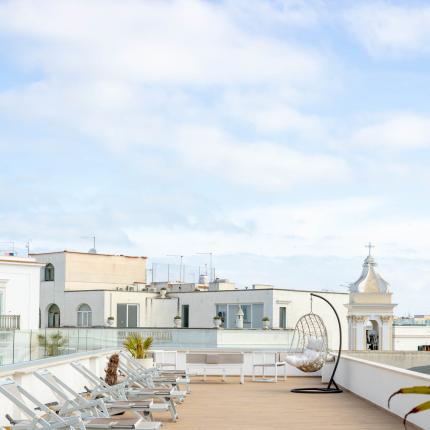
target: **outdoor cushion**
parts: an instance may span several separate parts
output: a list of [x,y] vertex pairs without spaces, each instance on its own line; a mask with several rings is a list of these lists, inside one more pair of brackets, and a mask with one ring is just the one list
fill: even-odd
[[220,355],[218,354],[206,354],[206,363],[209,364],[219,364],[220,362]]

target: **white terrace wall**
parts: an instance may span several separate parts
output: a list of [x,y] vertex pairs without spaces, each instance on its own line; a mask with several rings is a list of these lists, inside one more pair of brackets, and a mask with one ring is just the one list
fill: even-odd
[[[70,362],[75,361],[79,361],[99,375],[104,375],[103,371],[106,365],[106,356],[112,352],[105,350],[97,353],[74,354],[70,356],[63,358],[58,357],[41,360],[24,365],[7,366],[0,368],[0,379],[11,377],[37,398],[41,402],[46,403],[55,400],[55,396],[52,394],[51,390],[47,387],[34,376],[33,372],[39,369],[49,368],[50,371],[61,378],[64,382],[78,391],[83,391],[83,386],[89,383],[76,371],[70,366]],[[8,400],[4,396],[0,394],[0,427],[9,423],[4,419],[6,413],[15,418],[23,418],[15,406]]]
[[[391,394],[403,387],[417,386],[422,385],[430,386],[430,375],[422,374],[382,364],[351,357],[343,356],[340,361],[335,380],[339,385],[368,400],[388,410],[387,403]],[[429,396],[409,395],[400,395],[393,398],[391,404],[391,412],[402,417],[411,409],[415,406],[425,401],[430,400]],[[430,429],[430,419],[429,412],[424,412],[420,414],[410,415],[410,421],[426,430]]]

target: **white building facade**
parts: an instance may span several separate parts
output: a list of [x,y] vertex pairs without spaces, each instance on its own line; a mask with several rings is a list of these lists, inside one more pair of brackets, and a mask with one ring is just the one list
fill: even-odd
[[[33,254],[34,258],[43,265],[39,273],[40,291],[41,327],[83,327],[106,326],[108,317],[112,316],[112,307],[121,304],[120,309],[128,308],[134,292],[146,291],[146,257],[140,257],[117,255],[62,251],[50,253]],[[133,313],[136,309],[130,306],[129,318],[134,318],[140,323],[139,315]]]
[[38,263],[34,258],[24,258],[13,256],[0,256],[0,329],[20,329],[22,330],[35,329],[39,328],[39,308],[40,286],[40,270],[43,265]]

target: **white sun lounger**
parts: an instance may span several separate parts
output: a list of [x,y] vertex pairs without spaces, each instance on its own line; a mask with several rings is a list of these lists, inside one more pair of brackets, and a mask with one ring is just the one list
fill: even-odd
[[135,372],[140,375],[151,375],[152,379],[150,380],[155,384],[161,384],[165,385],[169,384],[177,387],[179,392],[179,385],[185,385],[187,394],[190,392],[190,378],[185,371],[170,370],[164,371],[156,367],[148,368],[144,368],[138,360],[134,359],[128,351],[121,350],[119,354],[121,358],[120,364],[126,364],[127,368]]
[[119,364],[119,369],[126,378],[122,381],[131,387],[136,387],[140,389],[147,389],[155,391],[153,392],[163,393],[160,395],[166,396],[182,403],[186,395],[186,391],[180,391],[175,383],[173,386],[171,382],[164,382],[157,384],[154,381],[151,372],[140,372],[129,366],[122,361]]
[[159,391],[145,388],[133,388],[129,386],[127,381],[110,386],[101,378],[96,375],[86,367],[79,362],[72,362],[71,366],[81,374],[92,386],[91,388],[87,387],[87,389],[92,398],[97,398],[97,396],[103,396],[106,404],[110,402],[123,401],[130,401],[151,400],[157,398],[161,402],[153,403],[150,408],[151,412],[169,411],[173,421],[177,420],[178,416],[174,402],[169,393]]
[[[40,402],[12,379],[8,378],[0,380],[0,392],[14,404],[27,418],[22,420],[15,420],[9,417],[11,430],[52,430],[57,429],[80,430],[111,429],[123,429],[150,430],[153,428],[147,426],[147,422],[140,418],[123,419],[115,418],[93,418],[83,420],[81,416],[77,415],[63,417],[58,415],[47,406]],[[27,405],[26,401],[32,405],[33,409]]]
[[[60,402],[57,412],[60,416],[66,416],[76,412],[80,414],[82,418],[103,417],[111,417],[124,412],[129,411],[139,418],[143,417],[152,419],[151,407],[153,404],[152,400],[132,402],[124,401],[110,402],[106,403],[102,398],[96,399],[88,399],[75,391],[48,370],[44,369],[35,372],[34,375],[46,385],[48,386]],[[157,422],[153,422],[146,425],[147,429],[157,430],[161,427],[161,423]]]

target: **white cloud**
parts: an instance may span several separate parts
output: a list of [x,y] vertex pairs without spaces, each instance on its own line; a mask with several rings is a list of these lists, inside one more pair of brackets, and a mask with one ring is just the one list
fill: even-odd
[[238,184],[256,187],[261,189],[274,190],[285,188],[297,184],[343,180],[348,179],[350,172],[347,163],[343,160],[334,156],[315,153],[309,154],[291,149],[286,145],[264,142],[247,143],[235,140],[226,134],[214,129],[199,127],[184,127],[177,133],[179,144],[178,148],[184,163],[189,164],[195,169],[204,170],[221,178],[232,180]]
[[[178,147],[182,161],[188,165],[217,169],[229,163],[229,171],[225,177],[241,183],[279,187],[323,177],[334,178],[344,177],[347,167],[343,161],[331,156],[307,155],[297,150],[288,149],[289,143],[246,143],[247,139],[223,135],[226,123],[233,122],[236,127],[251,127],[262,133],[290,132],[301,138],[321,136],[323,127],[316,117],[302,113],[295,105],[305,94],[321,94],[327,65],[323,54],[290,38],[279,37],[272,27],[276,25],[312,25],[317,19],[317,9],[294,1],[267,3],[238,1],[217,3],[193,0],[164,2],[145,2],[129,0],[120,4],[114,1],[35,1],[30,3],[21,1],[0,4],[0,32],[16,41],[20,40],[10,52],[23,68],[37,71],[41,76],[38,81],[0,92],[0,113],[48,130],[57,129],[75,133],[117,151],[124,151],[133,146],[153,147],[166,152]],[[208,126],[228,141],[210,139],[204,145],[192,139],[184,145],[178,132]],[[232,101],[231,93],[240,93],[240,98]],[[263,178],[257,179],[255,171],[262,173]]]
[[322,57],[316,52],[269,35],[236,22],[235,16],[228,13],[229,9],[213,3],[193,0],[181,0],[173,2],[144,2],[133,0],[119,3],[114,1],[77,2],[57,1],[11,2],[3,3],[0,9],[0,32],[15,34],[31,42],[25,60],[29,67],[39,66],[48,75],[84,76],[109,79],[126,79],[133,82],[184,84],[194,86],[213,84],[251,84],[275,81],[314,79],[320,74]]
[[382,54],[387,54],[396,56],[402,54],[426,54],[430,52],[430,7],[426,3],[418,5],[405,3],[401,4],[395,4],[384,1],[376,1],[358,5],[348,10],[345,14],[346,25],[370,53],[375,55]]
[[[430,222],[427,218],[411,214],[407,220],[395,213],[387,217],[387,202],[381,199],[371,198],[348,198],[336,200],[327,200],[309,203],[275,205],[226,210],[223,206],[212,214],[209,223],[204,225],[197,221],[188,226],[177,224],[170,227],[134,227],[126,229],[128,236],[138,250],[141,245],[148,255],[164,255],[164,249],[167,242],[170,249],[189,255],[194,254],[196,249],[209,249],[218,254],[234,254],[247,253],[271,257],[300,255],[326,257],[330,256],[353,257],[365,253],[364,245],[370,240],[376,244],[376,253],[379,257],[411,259],[430,258],[430,238],[422,233],[430,230]],[[217,224],[221,219],[223,223],[221,229]],[[226,229],[225,225],[230,225],[231,229]]]
[[425,116],[397,113],[395,114],[387,114],[375,120],[371,123],[363,126],[353,133],[351,140],[353,144],[377,148],[381,147],[385,149],[401,149],[424,148],[430,147],[430,118]]

